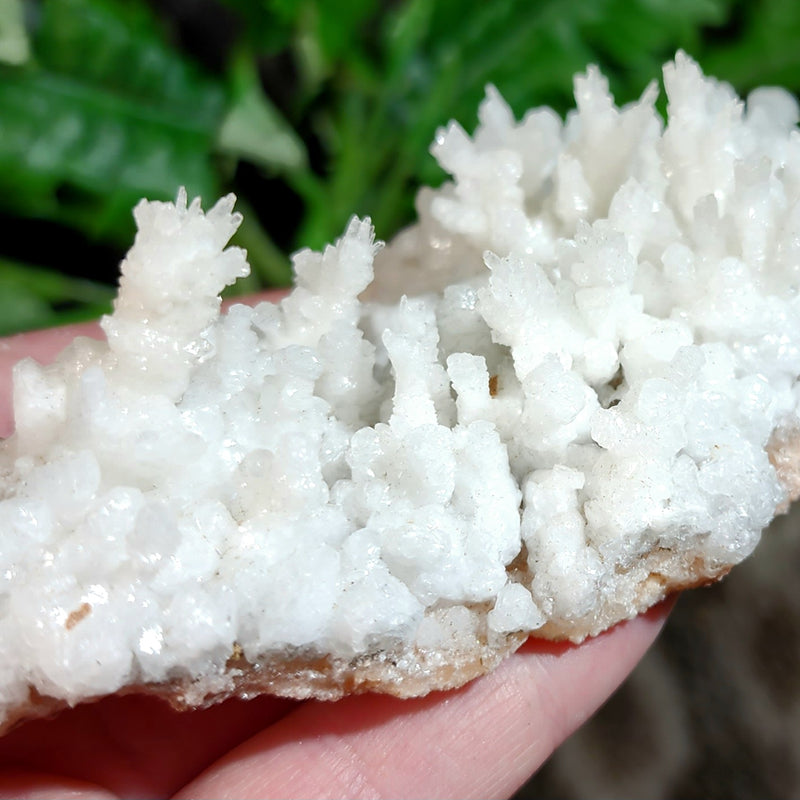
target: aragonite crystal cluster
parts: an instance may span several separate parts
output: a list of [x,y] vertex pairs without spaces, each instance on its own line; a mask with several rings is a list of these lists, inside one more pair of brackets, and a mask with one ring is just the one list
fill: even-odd
[[580,641],[638,613],[674,589],[716,579],[753,551],[763,528],[793,493],[800,359],[800,140],[797,102],[781,89],[757,89],[745,104],[681,53],[663,72],[670,106],[666,125],[655,110],[655,85],[632,105],[617,109],[597,69],[575,78],[577,108],[563,122],[549,109],[532,110],[518,123],[497,91],[489,87],[474,137],[454,124],[440,131],[431,150],[453,180],[418,196],[419,221],[381,250],[368,220],[353,219],[336,245],[295,255],[296,288],[282,301],[220,310],[220,291],[249,271],[244,251],[224,247],[239,221],[230,196],[203,214],[199,201],[141,202],[135,212],[139,233],[125,262],[114,313],[101,321],[108,343],[79,338],[49,367],[25,360],[14,369],[15,433],[0,445],[0,708],[4,723],[116,691],[153,691],[183,706],[261,690],[301,698],[375,689],[404,696],[455,686],[493,667],[530,634]]

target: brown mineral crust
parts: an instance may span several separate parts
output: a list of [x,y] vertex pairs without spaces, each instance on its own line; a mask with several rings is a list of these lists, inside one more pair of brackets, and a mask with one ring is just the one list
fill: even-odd
[[[378,653],[348,661],[326,657],[295,658],[290,660],[278,657],[252,664],[243,657],[235,660],[235,665],[227,669],[234,686],[220,693],[204,694],[203,681],[188,681],[166,687],[165,698],[178,709],[213,704],[230,696],[249,697],[264,693],[301,700],[310,699],[334,700],[346,695],[375,692],[406,698],[421,696],[433,691],[453,689],[491,671],[527,639],[527,633],[514,633],[491,645],[475,639],[471,647],[462,651],[445,653],[416,649],[412,652]],[[155,687],[155,694],[162,694],[162,687]],[[203,694],[203,699],[197,703],[197,694]]]
[[588,637],[596,635],[627,619],[631,619],[675,593],[712,584],[726,576],[733,566],[726,564],[711,564],[698,557],[685,564],[674,552],[659,547],[642,557],[636,564],[636,571],[642,573],[643,577],[631,587],[630,604],[612,599],[581,619],[555,622],[551,620],[533,634],[537,638],[556,640],[566,640],[579,643]]
[[[131,684],[118,690],[117,695],[146,694],[158,696],[180,711],[207,707],[233,697],[247,699],[263,694],[302,700],[308,699],[335,700],[347,695],[374,692],[407,698],[425,695],[432,691],[455,689],[491,671],[527,639],[526,633],[513,633],[490,645],[478,636],[463,650],[444,652],[417,649],[361,656],[351,661],[316,655],[288,657],[275,655],[251,664],[236,645],[224,673],[195,679],[182,679],[156,684]],[[19,706],[0,727],[0,736],[27,720],[52,716],[70,705],[66,701],[44,695],[31,688],[27,702]],[[88,697],[81,702],[95,702],[103,697]]]
[[776,430],[767,446],[767,451],[770,461],[775,469],[779,480],[788,493],[787,500],[776,509],[776,513],[786,513],[791,503],[800,497],[800,427],[794,426]]

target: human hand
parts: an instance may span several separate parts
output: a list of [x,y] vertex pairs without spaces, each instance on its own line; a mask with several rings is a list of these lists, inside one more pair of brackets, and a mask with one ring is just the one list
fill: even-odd
[[[601,704],[627,675],[656,636],[668,611],[664,605],[579,646],[530,640],[494,672],[458,690],[407,700],[372,694],[347,697],[337,702],[298,702],[261,696],[248,702],[232,700],[206,710],[179,713],[157,698],[139,695],[117,696],[63,711],[53,719],[27,722],[0,739],[0,798],[67,796],[72,798],[145,797],[507,797],[539,767],[558,744]],[[0,436],[11,433],[10,366],[26,355],[50,361],[76,333],[99,335],[97,326],[89,325],[22,335],[0,342]]]

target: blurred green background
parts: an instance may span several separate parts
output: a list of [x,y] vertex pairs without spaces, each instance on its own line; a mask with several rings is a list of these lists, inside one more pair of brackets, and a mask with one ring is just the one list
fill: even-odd
[[443,180],[427,149],[437,127],[453,117],[472,130],[485,83],[495,83],[519,116],[529,106],[549,104],[562,113],[571,107],[572,75],[594,61],[607,73],[619,103],[636,98],[678,47],[686,49],[710,73],[733,83],[741,94],[761,84],[779,84],[800,91],[800,4],[793,0],[507,0],[309,1],[297,0],[0,0],[0,334],[92,317],[108,309],[120,259],[133,236],[132,207],[140,197],[173,199],[180,184],[209,204],[222,193],[235,190],[246,219],[236,241],[248,250],[254,274],[235,288],[239,293],[290,282],[288,253],[304,244],[317,247],[338,236],[351,213],[373,216],[379,238],[387,238],[411,220],[417,186]]

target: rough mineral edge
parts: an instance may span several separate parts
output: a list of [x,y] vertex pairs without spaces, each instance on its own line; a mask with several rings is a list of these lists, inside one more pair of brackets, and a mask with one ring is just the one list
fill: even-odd
[[[281,655],[252,663],[235,651],[219,673],[182,678],[167,682],[131,684],[120,688],[116,695],[135,694],[158,696],[178,710],[203,708],[233,697],[248,699],[263,694],[300,700],[315,699],[331,701],[350,694],[378,692],[404,698],[423,696],[433,691],[455,689],[493,670],[528,638],[528,633],[518,632],[493,641],[491,646],[477,638],[460,642],[461,650],[437,651],[420,650],[376,653],[351,660],[315,655]],[[26,700],[13,708],[0,727],[0,733],[6,732],[22,722],[55,714],[70,704],[63,699],[42,695],[32,687]],[[99,700],[105,695],[90,695],[82,698],[82,702]]]
[[249,270],[242,251],[224,247],[239,221],[227,197],[204,216],[198,203],[141,203],[135,211],[140,233],[126,261],[114,313],[102,322],[109,344],[77,340],[51,368],[24,361],[15,370],[16,433],[1,446],[0,685],[6,722],[115,691],[150,691],[189,706],[262,690],[290,696],[333,698],[346,692],[374,690],[409,696],[456,686],[492,668],[529,634],[580,641],[644,610],[673,590],[715,580],[752,551],[769,519],[797,493],[797,378],[800,373],[800,151],[796,102],[782,90],[758,89],[744,106],[728,86],[707,78],[681,53],[664,69],[670,116],[665,129],[654,109],[655,86],[636,104],[617,110],[597,69],[575,79],[577,107],[564,124],[546,108],[517,121],[490,86],[474,138],[453,124],[438,134],[433,151],[454,182],[419,194],[419,222],[380,252],[368,221],[353,220],[336,246],[295,256],[297,287],[280,305],[236,306],[220,318],[219,291]]

